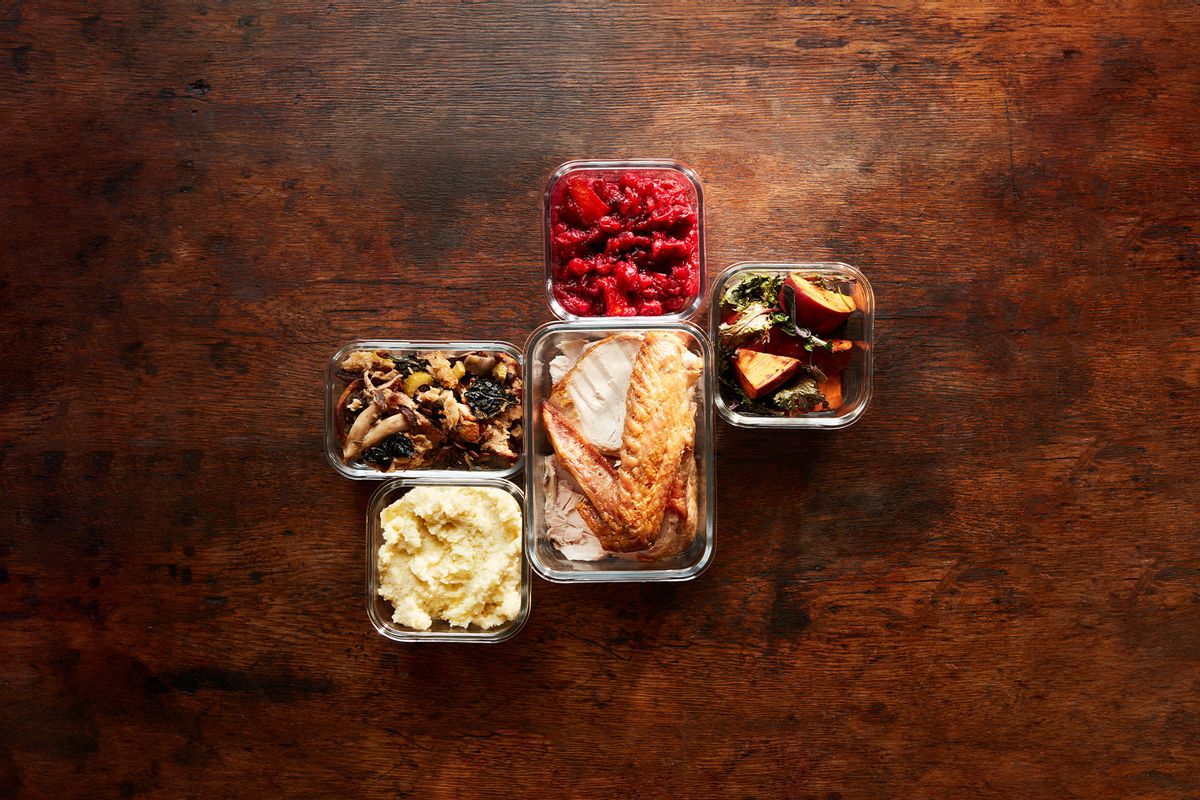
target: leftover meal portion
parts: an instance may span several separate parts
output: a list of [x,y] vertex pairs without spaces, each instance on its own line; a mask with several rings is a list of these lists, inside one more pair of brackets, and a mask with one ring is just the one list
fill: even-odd
[[560,354],[549,363],[552,389],[541,409],[543,423],[554,452],[545,465],[547,535],[566,559],[592,561],[615,555],[650,562],[680,554],[691,544],[696,533],[698,512],[697,465],[695,455],[697,388],[704,360],[690,349],[693,338],[675,330],[617,334],[592,342],[573,340],[559,345]]
[[796,416],[819,411],[836,411],[842,404],[842,372],[852,359],[856,343],[843,338],[848,318],[857,310],[853,295],[853,282],[829,276],[795,271],[789,273],[749,272],[733,280],[720,299],[721,322],[718,331],[720,393],[728,406],[741,414],[761,416]]
[[616,175],[589,172],[569,173],[552,186],[550,200],[550,242],[551,284],[554,297],[567,312],[579,316],[653,316],[684,310],[699,293],[699,219],[694,189],[683,175],[667,170],[629,170]]
[[494,628],[516,618],[520,610],[522,512],[515,497],[500,488],[482,486],[416,486],[381,511],[380,520],[384,541],[378,552],[379,595],[394,607],[393,621],[413,629],[428,630],[436,619],[455,627]]
[[518,361],[508,353],[488,351],[457,353],[451,351],[401,352],[359,350],[349,353],[339,366],[339,377],[347,384],[334,409],[335,426],[345,464],[360,463],[382,472],[416,469],[503,469],[517,462],[522,446],[522,383]]

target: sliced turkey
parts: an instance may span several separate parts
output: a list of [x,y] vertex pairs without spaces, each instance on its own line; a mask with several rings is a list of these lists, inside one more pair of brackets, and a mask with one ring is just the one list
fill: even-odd
[[616,334],[603,339],[584,351],[575,363],[553,387],[549,400],[579,432],[585,440],[602,453],[613,456],[620,451],[625,423],[626,399],[634,363],[642,343],[642,337],[634,334]]

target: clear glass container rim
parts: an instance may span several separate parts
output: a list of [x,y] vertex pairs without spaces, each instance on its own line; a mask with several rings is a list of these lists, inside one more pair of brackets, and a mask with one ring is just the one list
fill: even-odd
[[[698,408],[699,422],[706,426],[704,478],[707,482],[705,496],[705,548],[695,564],[675,570],[605,570],[583,571],[559,570],[542,563],[538,557],[532,511],[528,514],[526,528],[526,553],[535,573],[545,580],[556,583],[630,583],[681,582],[695,579],[709,567],[715,554],[716,541],[715,506],[716,492],[714,402],[713,398],[715,389],[713,370],[715,359],[712,345],[706,332],[690,321],[655,318],[622,318],[596,317],[577,320],[559,320],[546,323],[531,333],[526,345],[526,353],[531,354],[535,346],[548,336],[559,331],[598,332],[613,330],[682,330],[693,336],[700,346],[705,367],[703,377],[705,402]],[[538,495],[534,482],[532,435],[535,426],[532,403],[525,408],[527,470],[525,475],[526,495],[532,503]]]
[[740,428],[772,428],[784,430],[836,430],[848,427],[858,421],[869,407],[873,398],[874,326],[875,300],[872,286],[865,274],[855,266],[842,262],[763,261],[743,260],[728,266],[714,279],[711,308],[711,334],[716,348],[717,330],[720,324],[720,297],[730,279],[738,273],[755,270],[797,270],[832,271],[844,274],[860,286],[870,306],[864,313],[864,339],[867,345],[864,351],[864,400],[851,414],[843,417],[769,417],[740,414],[726,405],[718,387],[713,399],[717,414],[728,423]]
[[525,466],[524,441],[521,455],[513,465],[502,469],[479,470],[423,469],[402,470],[384,473],[364,467],[356,467],[343,463],[338,454],[341,445],[337,440],[334,421],[334,405],[341,391],[336,388],[338,364],[353,350],[427,351],[432,350],[483,350],[502,351],[514,357],[521,368],[523,381],[525,377],[524,354],[515,344],[499,340],[408,340],[371,338],[353,340],[338,348],[328,360],[326,371],[324,451],[327,462],[341,476],[354,480],[388,480],[406,476],[441,478],[454,478],[465,475],[508,478],[519,474]]
[[[529,522],[523,488],[507,478],[465,473],[453,478],[431,477],[410,475],[385,481],[376,488],[367,504],[366,527],[366,564],[365,599],[368,618],[378,633],[391,640],[405,642],[453,642],[479,644],[492,644],[506,641],[514,636],[525,626],[532,609],[532,574],[530,560],[525,550],[525,530]],[[445,631],[429,632],[403,629],[379,617],[373,586],[377,579],[378,559],[374,534],[384,498],[394,490],[410,488],[423,485],[448,486],[488,486],[505,490],[517,500],[522,515],[521,530],[521,583],[522,607],[515,619],[493,631]]]
[[[545,290],[548,303],[552,312],[561,320],[623,319],[653,321],[687,320],[695,316],[703,304],[707,289],[706,233],[703,186],[698,174],[688,165],[675,159],[635,158],[631,159],[578,159],[564,162],[551,173],[545,185],[543,196],[543,223]],[[679,172],[688,180],[696,193],[699,260],[699,283],[696,297],[685,307],[677,311],[654,316],[611,317],[575,315],[563,308],[553,295],[552,259],[550,237],[550,203],[553,188],[562,177],[574,171],[609,171],[622,169],[653,169]]]

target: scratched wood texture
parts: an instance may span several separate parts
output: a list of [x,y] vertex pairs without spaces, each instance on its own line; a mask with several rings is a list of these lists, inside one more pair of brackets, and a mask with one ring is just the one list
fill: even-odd
[[[135,3],[0,3],[0,293],[4,342],[0,373],[0,797],[406,797],[1103,798],[1200,798],[1200,327],[1200,6],[1176,3],[849,5],[383,4],[145,0]],[[533,616],[520,637],[499,647],[403,646],[373,632],[363,610],[363,510],[372,484],[341,479],[322,461],[322,366],[333,349],[351,337],[496,337],[519,343],[550,314],[540,290],[539,194],[546,174],[569,157],[672,156],[692,165],[705,180],[712,270],[746,258],[847,260],[871,276],[879,302],[875,404],[859,424],[841,433],[773,434],[718,429],[718,549],[710,570],[689,585],[574,587],[535,583]]]

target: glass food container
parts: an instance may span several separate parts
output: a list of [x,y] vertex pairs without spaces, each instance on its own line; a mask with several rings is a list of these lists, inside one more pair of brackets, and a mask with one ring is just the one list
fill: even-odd
[[626,172],[634,172],[652,177],[676,177],[685,186],[696,215],[694,244],[697,255],[697,278],[695,295],[680,309],[658,314],[638,314],[632,317],[649,320],[682,320],[691,317],[701,306],[707,285],[703,188],[696,173],[681,163],[672,160],[637,159],[633,160],[581,160],[565,162],[550,175],[544,193],[544,221],[543,228],[546,296],[553,313],[563,320],[628,318],[614,315],[580,315],[567,310],[555,295],[555,253],[553,245],[552,207],[562,195],[561,185],[565,187],[567,178],[580,175],[615,178]]
[[[715,402],[718,414],[734,426],[791,429],[836,429],[845,427],[860,419],[872,399],[873,354],[873,337],[875,302],[871,285],[863,273],[854,267],[843,263],[825,263],[740,262],[729,267],[717,277],[713,288],[711,331],[718,361]],[[842,402],[836,409],[812,412],[794,417],[760,415],[740,412],[734,405],[733,388],[725,384],[720,375],[730,354],[723,351],[719,330],[725,310],[722,300],[728,288],[748,273],[759,272],[784,275],[795,271],[831,279],[847,287],[857,309],[847,318],[845,330],[837,337],[854,342],[848,362],[841,372]]]
[[[526,525],[526,553],[534,570],[542,577],[553,582],[637,582],[690,580],[704,570],[713,556],[715,543],[714,514],[715,483],[713,457],[713,352],[706,335],[695,326],[685,322],[655,322],[598,318],[586,321],[546,323],[532,334],[526,349],[527,402],[526,407],[526,492],[528,499]],[[598,560],[575,560],[565,557],[547,534],[547,477],[554,451],[543,426],[541,406],[552,390],[550,362],[561,353],[558,346],[581,340],[591,342],[620,333],[642,334],[651,331],[679,331],[689,338],[689,348],[703,359],[702,373],[697,385],[694,457],[697,461],[697,511],[695,539],[681,552],[647,564],[629,557],[607,555]]]
[[380,485],[369,501],[366,519],[366,577],[365,596],[367,613],[374,627],[381,635],[396,641],[495,643],[509,639],[521,629],[529,616],[531,605],[531,577],[529,561],[522,546],[520,583],[521,601],[520,610],[514,619],[498,627],[486,630],[473,626],[466,628],[453,628],[445,621],[435,620],[430,630],[419,630],[408,628],[392,620],[393,606],[377,594],[380,583],[378,552],[384,541],[379,512],[413,488],[419,486],[478,486],[499,488],[513,496],[522,510],[522,532],[528,525],[523,491],[509,480],[460,473],[458,478],[408,477],[390,480]]
[[394,354],[414,354],[418,352],[441,351],[449,358],[477,351],[502,352],[514,357],[521,369],[521,379],[524,384],[523,355],[514,345],[500,341],[413,341],[375,339],[350,342],[335,352],[327,364],[325,405],[326,409],[325,451],[328,462],[338,472],[348,478],[362,480],[382,480],[410,474],[428,477],[453,477],[465,474],[510,477],[522,470],[524,459],[523,437],[512,447],[518,458],[510,465],[468,468],[420,468],[382,472],[359,460],[347,463],[342,459],[343,447],[341,431],[345,428],[345,419],[338,420],[338,405],[343,392],[349,384],[339,376],[340,365],[349,354],[355,350],[384,351]]

